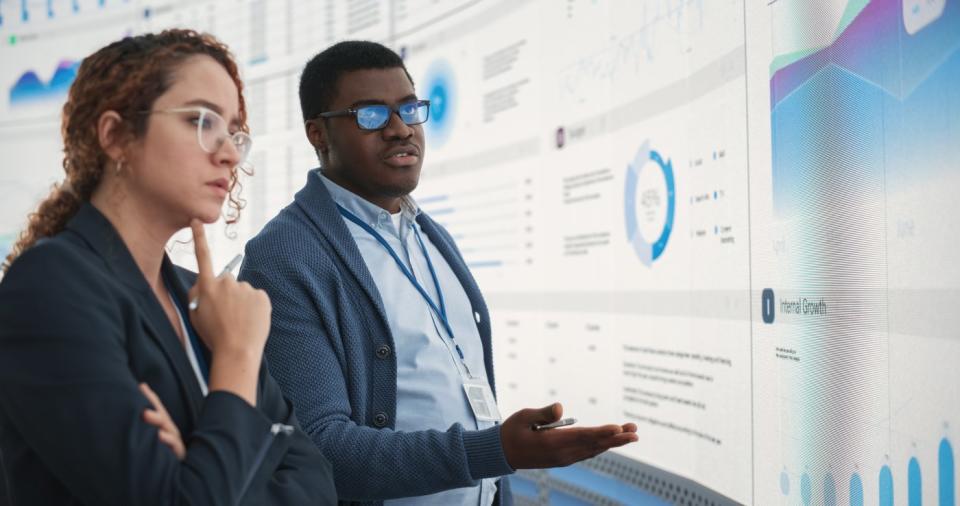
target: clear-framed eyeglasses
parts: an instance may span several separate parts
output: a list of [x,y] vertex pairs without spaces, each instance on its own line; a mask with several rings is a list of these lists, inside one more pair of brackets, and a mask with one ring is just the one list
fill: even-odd
[[222,147],[223,143],[229,139],[239,155],[238,166],[243,166],[249,156],[252,145],[252,139],[246,132],[238,131],[230,133],[228,122],[216,112],[206,108],[199,107],[188,107],[164,109],[160,110],[144,111],[145,114],[157,113],[182,115],[186,120],[196,126],[198,144],[206,153],[215,153]]

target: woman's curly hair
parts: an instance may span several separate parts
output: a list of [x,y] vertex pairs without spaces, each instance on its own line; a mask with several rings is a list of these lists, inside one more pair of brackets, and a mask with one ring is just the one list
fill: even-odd
[[[61,130],[64,143],[64,181],[54,185],[50,194],[28,218],[28,222],[3,264],[4,272],[18,256],[42,238],[52,236],[62,231],[84,202],[89,201],[110,161],[99,142],[97,128],[98,118],[106,111],[115,110],[123,119],[119,129],[120,136],[135,138],[143,137],[149,116],[139,113],[151,109],[154,101],[172,86],[176,67],[194,55],[208,55],[222,65],[237,87],[239,98],[239,119],[242,130],[247,131],[243,86],[236,63],[226,46],[210,35],[182,29],[172,29],[158,33],[128,37],[105,46],[83,60],[63,108]],[[244,204],[240,197],[239,173],[235,169],[231,174],[227,223],[235,223]]]

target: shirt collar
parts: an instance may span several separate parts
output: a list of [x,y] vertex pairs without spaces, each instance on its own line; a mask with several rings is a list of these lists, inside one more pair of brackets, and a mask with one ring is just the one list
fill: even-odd
[[[394,230],[389,212],[346,189],[329,179],[321,170],[320,173],[321,179],[335,202],[374,228],[386,228]],[[419,207],[411,195],[405,195],[401,200],[402,223],[416,223],[416,218],[421,212]]]

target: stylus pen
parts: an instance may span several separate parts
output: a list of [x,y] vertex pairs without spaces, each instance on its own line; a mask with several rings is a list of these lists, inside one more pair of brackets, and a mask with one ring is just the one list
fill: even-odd
[[239,265],[243,258],[243,254],[237,254],[224,268],[219,274],[218,277],[226,274],[230,272]]
[[546,430],[560,427],[567,426],[574,424],[577,420],[574,418],[565,418],[555,422],[547,424],[534,424],[532,428],[536,431]]
[[[243,258],[243,254],[237,254],[224,268],[218,275],[219,277],[231,272],[235,268],[239,265]],[[188,307],[190,311],[195,311],[198,306],[199,298],[195,298],[189,302]]]

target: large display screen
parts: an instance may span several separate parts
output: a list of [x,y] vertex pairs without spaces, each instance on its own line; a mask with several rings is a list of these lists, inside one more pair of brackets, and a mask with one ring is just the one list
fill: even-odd
[[[635,422],[641,441],[596,461],[560,470],[516,475],[513,488],[519,503],[696,504],[956,504],[956,449],[960,424],[960,188],[960,7],[955,0],[448,0],[201,0],[195,1],[0,1],[0,204],[0,254],[5,254],[28,213],[61,175],[58,111],[83,55],[125,35],[181,26],[211,32],[231,46],[242,66],[254,143],[255,176],[243,181],[247,205],[237,226],[215,225],[208,234],[217,263],[224,263],[302,188],[317,160],[304,135],[297,93],[300,70],[311,56],[340,39],[382,41],[403,56],[420,96],[432,101],[422,182],[413,195],[423,210],[450,230],[487,299],[493,320],[494,357],[501,413],[560,400],[580,424]],[[188,232],[170,243],[169,252],[182,265],[194,264]]]

